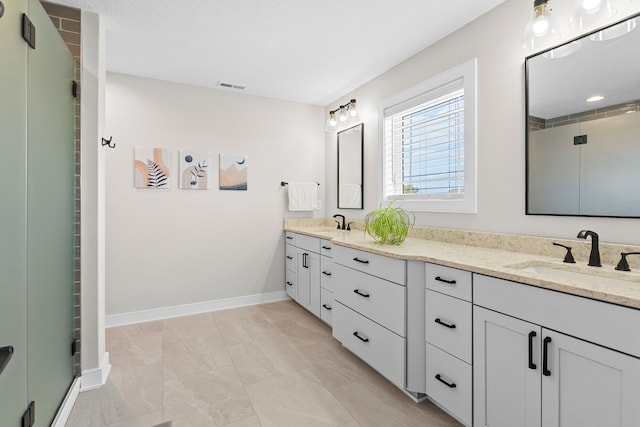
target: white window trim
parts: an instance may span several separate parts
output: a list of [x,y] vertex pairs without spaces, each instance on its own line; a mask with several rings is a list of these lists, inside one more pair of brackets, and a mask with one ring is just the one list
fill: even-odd
[[386,100],[380,105],[378,119],[380,144],[379,145],[379,162],[381,173],[378,181],[378,203],[386,204],[393,200],[393,195],[385,199],[384,188],[386,174],[384,157],[385,153],[385,126],[384,111],[392,109],[417,98],[422,98],[426,95],[437,94],[450,83],[463,78],[465,110],[464,130],[465,134],[464,147],[464,161],[465,169],[464,174],[465,194],[463,200],[432,199],[428,200],[411,200],[397,199],[393,205],[412,211],[463,213],[477,213],[477,117],[477,104],[476,81],[477,59],[475,58],[428,79],[401,92]]

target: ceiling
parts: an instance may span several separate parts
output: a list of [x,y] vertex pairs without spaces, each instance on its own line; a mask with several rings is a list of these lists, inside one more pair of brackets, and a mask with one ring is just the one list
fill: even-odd
[[220,88],[225,90],[315,105],[325,106],[482,15],[506,0],[181,0],[46,0],[101,14],[106,25],[107,71],[213,88],[222,83],[244,86],[245,90]]

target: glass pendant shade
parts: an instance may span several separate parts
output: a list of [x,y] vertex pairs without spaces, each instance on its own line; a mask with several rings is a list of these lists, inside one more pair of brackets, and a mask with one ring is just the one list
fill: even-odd
[[570,18],[570,24],[571,28],[578,28],[582,29],[588,27],[600,25],[605,23],[617,13],[617,10],[615,9],[611,0],[577,0],[575,4],[573,12]]
[[526,27],[523,36],[523,49],[533,50],[551,43],[558,41],[560,34],[557,24],[548,6],[548,0],[535,0],[531,18]]
[[340,122],[344,122],[347,121],[348,117],[347,111],[345,107],[341,106],[339,110],[338,117],[338,118]]
[[330,112],[325,128],[326,131],[331,131],[336,129],[337,125],[337,119],[335,113],[336,112]]
[[357,120],[359,116],[359,113],[357,109],[356,101],[357,100],[353,99],[350,101],[349,110],[349,114],[350,120]]

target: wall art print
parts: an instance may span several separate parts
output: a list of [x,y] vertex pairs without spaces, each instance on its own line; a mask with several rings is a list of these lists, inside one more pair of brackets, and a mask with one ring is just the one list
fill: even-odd
[[179,188],[184,189],[196,189],[203,190],[210,189],[210,152],[187,150],[180,150],[179,153],[180,158],[179,163],[179,171],[180,177]]
[[238,155],[220,154],[219,179],[219,190],[247,190],[247,177],[248,155]]
[[165,189],[169,187],[170,168],[169,170],[170,150],[156,147],[134,147],[134,187],[138,188]]

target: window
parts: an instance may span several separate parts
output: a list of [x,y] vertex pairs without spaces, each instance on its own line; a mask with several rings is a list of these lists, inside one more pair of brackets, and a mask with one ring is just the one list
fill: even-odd
[[380,108],[381,121],[383,178],[382,187],[382,200],[386,202],[393,200],[399,205],[409,210],[444,212],[476,212],[475,165],[475,71],[476,63],[474,59],[419,84],[386,101]]

